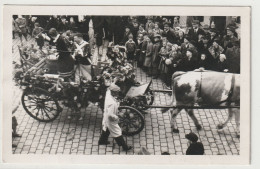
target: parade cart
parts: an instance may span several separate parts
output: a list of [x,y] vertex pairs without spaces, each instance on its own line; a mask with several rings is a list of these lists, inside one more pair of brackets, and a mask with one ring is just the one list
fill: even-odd
[[[43,75],[37,75],[33,77],[30,77],[29,83],[24,81],[21,83],[24,90],[23,94],[21,99],[23,107],[28,114],[35,119],[42,122],[50,122],[56,119],[62,111],[62,105],[70,108],[75,111],[80,111],[81,108],[87,107],[89,101],[100,101],[96,98],[90,97],[94,95],[95,89],[99,87],[98,82],[92,81],[87,82],[83,82],[83,85],[79,85],[72,82],[64,82],[62,78],[59,77],[59,75],[52,75],[47,74]],[[137,104],[132,101],[130,106],[127,101],[137,98],[128,95],[120,104],[118,116],[120,117],[119,124],[122,128],[123,134],[128,136],[138,134],[143,130],[144,126],[144,118],[142,113],[137,109],[133,106]],[[145,84],[137,87],[143,91],[139,93],[144,93],[149,84]],[[143,99],[140,100],[144,100],[142,95],[138,95]]]
[[[23,90],[23,93],[21,99],[22,105],[27,114],[33,118],[41,122],[50,122],[56,119],[62,111],[62,107],[67,107],[71,109],[71,111],[80,112],[80,109],[88,106],[90,102],[94,103],[98,103],[102,102],[102,95],[100,95],[102,89],[104,89],[99,79],[96,79],[89,81],[81,79],[81,83],[77,84],[70,79],[74,79],[72,74],[51,74],[49,69],[51,60],[47,57],[42,57],[36,64],[27,66],[26,68],[21,69],[21,72],[16,74],[16,79]],[[150,83],[134,86],[129,90],[124,98],[120,102],[119,112],[118,115],[120,119],[119,124],[122,128],[123,135],[131,136],[140,133],[144,127],[144,116],[139,110],[148,109],[142,105],[151,105],[153,102],[153,96],[151,96],[150,87],[151,81]],[[28,62],[21,57],[22,67]]]

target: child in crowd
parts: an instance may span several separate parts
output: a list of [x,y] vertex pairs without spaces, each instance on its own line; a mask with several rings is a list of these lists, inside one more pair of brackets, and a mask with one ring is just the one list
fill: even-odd
[[136,44],[135,43],[133,40],[133,36],[131,33],[128,37],[128,40],[125,45],[126,49],[127,59],[128,61],[133,63],[135,59]]
[[220,54],[219,59],[217,65],[217,71],[224,72],[228,72],[228,65],[226,60],[226,56],[224,54]]
[[35,38],[36,42],[39,47],[40,51],[44,45],[44,38],[42,34],[43,34],[44,29],[41,27],[39,26],[41,25],[37,22],[34,24],[34,28],[32,32],[32,36]]

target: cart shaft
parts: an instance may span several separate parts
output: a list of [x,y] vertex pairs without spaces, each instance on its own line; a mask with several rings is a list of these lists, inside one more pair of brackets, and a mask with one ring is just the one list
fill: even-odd
[[146,105],[146,107],[151,108],[172,108],[177,109],[175,108],[182,109],[220,109],[235,108],[240,108],[240,106],[216,106],[212,105],[211,107],[211,105],[203,106],[192,106],[180,105],[176,106],[166,105]]

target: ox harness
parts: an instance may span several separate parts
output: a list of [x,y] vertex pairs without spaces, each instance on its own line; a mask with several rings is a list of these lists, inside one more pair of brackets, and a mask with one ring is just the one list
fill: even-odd
[[[226,106],[230,106],[232,102],[231,98],[233,94],[235,81],[235,74],[232,74],[231,85],[230,91],[229,91],[227,99],[219,102],[217,104],[211,105],[214,106],[220,106],[222,103],[226,103]],[[203,72],[201,72],[201,77],[199,83],[199,87],[197,97],[198,97],[197,104],[201,106],[203,102],[203,100],[201,96],[202,84],[202,78]],[[237,104],[237,102],[234,103]]]

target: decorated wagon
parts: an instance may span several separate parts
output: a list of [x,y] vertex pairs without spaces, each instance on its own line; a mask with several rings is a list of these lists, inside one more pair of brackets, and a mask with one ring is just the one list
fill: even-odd
[[[62,111],[62,107],[65,106],[71,109],[71,111],[79,112],[81,108],[87,107],[91,103],[98,103],[101,108],[103,107],[104,99],[104,95],[106,88],[107,75],[109,74],[110,78],[117,78],[128,75],[130,71],[125,69],[132,69],[130,64],[121,65],[120,71],[116,71],[108,72],[106,67],[102,68],[102,71],[90,81],[84,79],[80,79],[80,83],[78,84],[73,81],[74,77],[73,73],[64,74],[56,73],[55,68],[55,49],[48,53],[39,53],[40,56],[37,63],[33,64],[29,64],[30,59],[25,59],[23,50],[19,48],[21,59],[21,64],[20,68],[16,67],[14,77],[16,82],[20,85],[23,90],[22,98],[21,99],[23,107],[28,114],[33,118],[41,122],[50,122],[56,119]],[[121,83],[121,87],[128,86],[123,94],[120,100],[119,115],[120,119],[119,123],[123,131],[123,135],[135,135],[142,131],[144,127],[144,118],[140,110],[146,109],[148,108],[143,105],[152,104],[153,100],[152,94],[150,91],[150,83],[142,84],[138,83],[134,84],[126,82],[125,84],[124,79]],[[132,78],[133,73],[131,74],[130,78]]]

